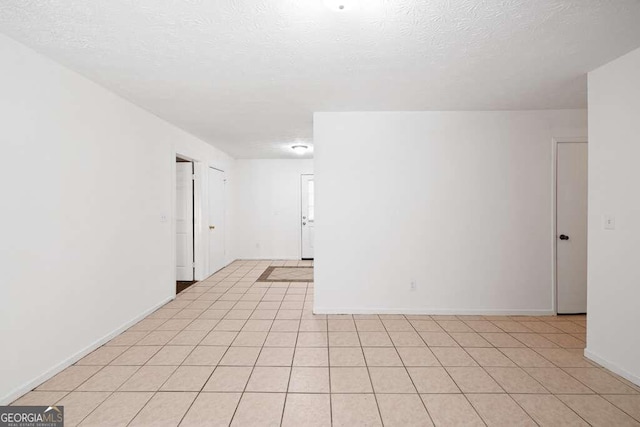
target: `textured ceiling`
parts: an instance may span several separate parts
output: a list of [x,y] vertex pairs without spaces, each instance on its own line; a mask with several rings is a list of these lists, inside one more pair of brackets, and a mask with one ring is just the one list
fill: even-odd
[[100,83],[159,116],[212,143],[235,157],[290,157],[286,147],[296,140],[312,140],[312,112],[317,111],[394,110],[460,110],[573,108],[586,106],[586,72],[640,46],[640,0],[361,0],[358,10],[340,13],[327,10],[319,0],[0,0],[0,31]]

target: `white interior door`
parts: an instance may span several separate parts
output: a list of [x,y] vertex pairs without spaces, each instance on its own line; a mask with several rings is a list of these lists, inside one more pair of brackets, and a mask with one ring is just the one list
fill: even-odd
[[194,281],[194,243],[193,200],[193,167],[191,162],[176,162],[176,213],[175,217],[176,225],[176,267],[177,281]]
[[213,168],[209,168],[208,173],[208,196],[209,256],[209,274],[213,274],[225,266],[225,177],[224,172]]
[[302,237],[302,259],[314,259],[314,223],[315,219],[314,212],[314,175],[302,175],[301,184],[301,215]]
[[585,313],[587,306],[587,198],[588,194],[587,181],[587,143],[575,143],[559,143],[557,147],[557,181],[556,218],[557,290],[557,310],[558,314]]

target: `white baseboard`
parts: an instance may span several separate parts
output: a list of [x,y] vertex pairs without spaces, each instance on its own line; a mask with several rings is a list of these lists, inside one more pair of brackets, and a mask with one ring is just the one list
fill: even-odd
[[637,385],[640,386],[640,377],[630,373],[624,369],[613,363],[596,355],[588,349],[584,349],[584,356],[589,359],[596,363],[620,376]]
[[417,315],[506,315],[529,316],[551,316],[556,314],[553,310],[508,310],[476,309],[425,309],[403,308],[336,308],[314,307],[313,314],[394,314]]
[[236,261],[301,261],[301,258],[298,256],[294,257],[290,256],[277,256],[275,257],[241,257],[236,259]]
[[108,334],[97,340],[50,369],[23,385],[16,388],[0,399],[0,405],[7,405],[40,385],[76,362],[143,319],[156,310],[175,298],[175,295],[165,299],[131,320],[127,322]]

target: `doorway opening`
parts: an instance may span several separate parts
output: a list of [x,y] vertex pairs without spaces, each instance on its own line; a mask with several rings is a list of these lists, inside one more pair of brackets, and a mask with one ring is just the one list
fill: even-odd
[[555,284],[556,314],[582,314],[587,312],[587,213],[588,185],[587,180],[588,152],[586,140],[570,140],[568,141],[556,141],[555,148]]
[[192,161],[176,157],[176,210],[175,214],[176,244],[176,293],[181,292],[195,282],[195,244],[194,187],[194,165]]
[[315,205],[315,200],[314,175],[309,175],[305,174],[301,176],[301,256],[302,260],[314,260],[314,241]]

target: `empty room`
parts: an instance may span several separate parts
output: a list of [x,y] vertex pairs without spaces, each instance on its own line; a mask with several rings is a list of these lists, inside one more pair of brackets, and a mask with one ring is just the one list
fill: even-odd
[[0,7],[0,144],[3,150],[0,279],[0,427],[125,426],[640,426],[640,0],[40,0],[1,0]]

